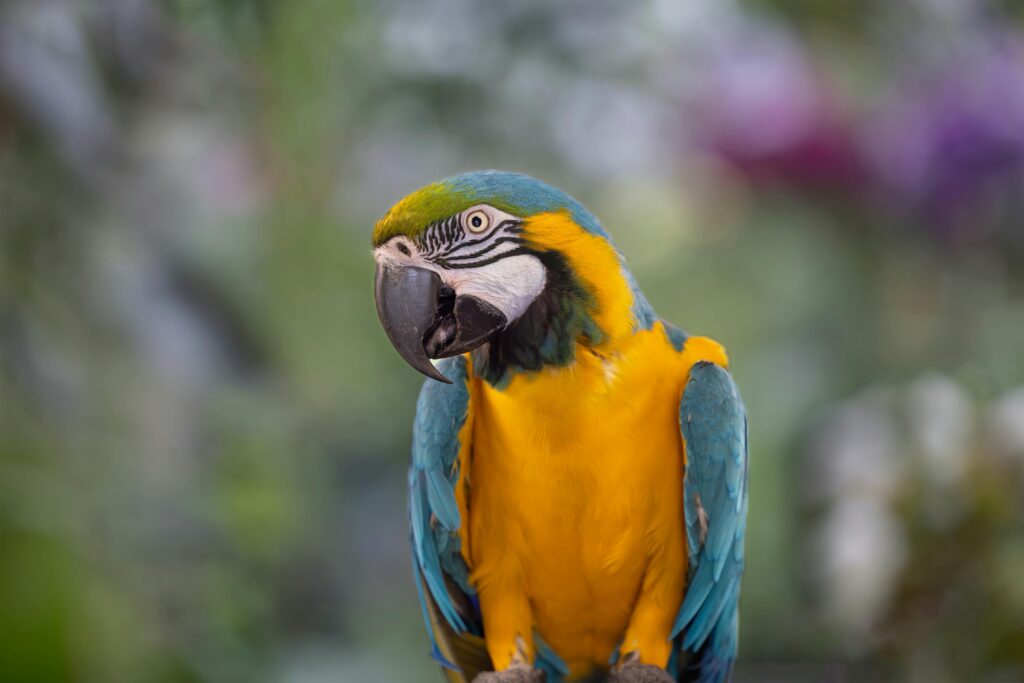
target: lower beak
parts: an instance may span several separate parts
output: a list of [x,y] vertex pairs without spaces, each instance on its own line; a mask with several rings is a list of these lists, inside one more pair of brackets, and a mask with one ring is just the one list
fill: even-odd
[[465,353],[485,343],[508,323],[506,317],[493,306],[478,298],[470,296],[456,296],[451,289],[444,287],[440,277],[434,272],[417,267],[378,263],[376,271],[375,290],[377,312],[385,332],[394,347],[406,362],[425,375],[441,382],[452,383],[430,363],[430,358],[445,358]]

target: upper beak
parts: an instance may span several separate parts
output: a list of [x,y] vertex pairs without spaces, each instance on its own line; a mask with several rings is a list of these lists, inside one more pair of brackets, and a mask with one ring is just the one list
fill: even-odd
[[507,323],[505,316],[493,306],[476,297],[468,296],[455,297],[452,290],[443,286],[440,276],[433,272],[422,268],[378,262],[375,280],[375,293],[377,312],[385,332],[392,344],[406,362],[425,375],[442,382],[451,383],[430,361],[430,357],[441,358],[462,354],[483,344],[496,332],[504,328]]

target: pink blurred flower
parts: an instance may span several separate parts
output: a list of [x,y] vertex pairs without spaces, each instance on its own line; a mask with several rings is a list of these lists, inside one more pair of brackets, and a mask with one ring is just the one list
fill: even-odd
[[953,63],[929,83],[892,102],[867,131],[867,148],[873,172],[883,189],[902,204],[918,212],[936,232],[945,235],[982,230],[994,222],[1006,221],[1008,209],[997,210],[999,206],[1011,206],[1015,197],[1019,207],[1024,188],[1024,42],[1013,37]]
[[859,185],[862,178],[862,166],[847,118],[828,82],[797,43],[786,34],[762,29],[745,34],[725,49],[703,77],[706,84],[698,109],[698,144],[710,151],[752,181],[770,183],[778,181],[800,185]]

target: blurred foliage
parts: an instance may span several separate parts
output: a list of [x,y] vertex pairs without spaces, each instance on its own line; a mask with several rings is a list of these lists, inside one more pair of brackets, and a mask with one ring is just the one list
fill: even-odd
[[[689,330],[725,342],[751,415],[752,499],[739,680],[1015,680],[1024,676],[1024,604],[1016,578],[1024,571],[1021,453],[1024,311],[1024,39],[1010,2],[816,3],[801,0],[523,3],[216,0],[123,1],[8,0],[0,8],[0,677],[14,681],[438,681],[429,661],[409,571],[404,495],[409,429],[419,379],[391,352],[373,313],[368,233],[375,218],[399,196],[427,182],[469,168],[496,167],[532,173],[572,192],[603,218],[659,313]],[[957,448],[932,447],[935,416],[941,424],[967,426],[945,439]],[[940,453],[957,477],[936,482],[929,454]]]

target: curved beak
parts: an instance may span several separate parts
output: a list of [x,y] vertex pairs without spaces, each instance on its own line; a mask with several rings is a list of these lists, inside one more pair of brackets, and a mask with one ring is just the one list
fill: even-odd
[[424,347],[424,337],[434,322],[441,282],[437,274],[425,269],[377,263],[375,279],[375,295],[377,312],[383,328],[392,344],[404,360],[415,369],[427,376],[442,382],[451,383],[449,379],[437,370],[431,362]]
[[435,368],[429,359],[450,357],[470,351],[486,342],[508,322],[505,316],[492,305],[474,296],[456,296],[453,290],[444,286],[440,277],[436,273],[422,268],[378,262],[375,280],[375,293],[377,312],[385,332],[394,347],[407,363],[428,377],[447,383],[452,382]]

